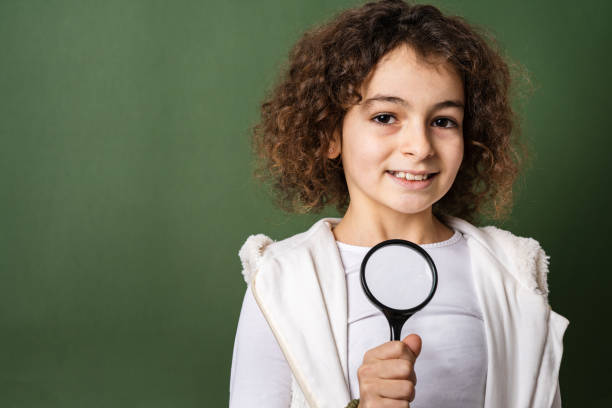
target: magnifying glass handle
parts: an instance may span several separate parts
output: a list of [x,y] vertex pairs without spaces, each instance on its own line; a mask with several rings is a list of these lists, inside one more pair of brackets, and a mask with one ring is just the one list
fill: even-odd
[[390,328],[390,341],[396,341],[394,340],[401,341],[401,331],[404,324],[407,320],[412,314],[408,315],[404,314],[403,315],[395,314],[390,311],[383,311],[383,313],[386,317],[388,321]]
[[396,321],[395,321],[390,324],[390,340],[395,340],[400,341],[401,339],[401,330],[403,326],[404,322]]

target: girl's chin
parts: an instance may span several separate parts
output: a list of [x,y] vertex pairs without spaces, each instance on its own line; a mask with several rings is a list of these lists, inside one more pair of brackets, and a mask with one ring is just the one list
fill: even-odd
[[394,211],[400,214],[407,215],[426,215],[430,213],[432,208],[433,203],[424,203],[421,205],[415,205],[415,203],[411,203],[410,205],[404,205],[398,204],[391,207]]

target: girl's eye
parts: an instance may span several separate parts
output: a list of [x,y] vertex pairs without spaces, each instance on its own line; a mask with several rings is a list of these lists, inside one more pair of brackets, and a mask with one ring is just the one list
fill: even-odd
[[[376,116],[372,119],[381,118],[385,119],[383,120],[388,120],[388,118],[394,118],[394,116],[390,114],[380,114]],[[384,126],[389,125],[392,123],[381,122],[377,120],[375,120],[376,123]]]
[[[439,118],[434,120],[433,124],[437,124],[437,127],[450,128],[457,127],[457,123],[449,118]],[[377,124],[386,126],[391,124],[395,122],[388,123],[390,122],[386,122],[391,118],[395,119],[395,116],[391,114],[379,114],[373,118]],[[376,119],[381,117],[382,121]]]
[[439,126],[445,128],[457,127],[457,124],[452,120],[448,118],[439,118],[433,121],[436,123],[440,124],[441,121],[443,125],[444,124],[450,123],[452,125],[450,126]]

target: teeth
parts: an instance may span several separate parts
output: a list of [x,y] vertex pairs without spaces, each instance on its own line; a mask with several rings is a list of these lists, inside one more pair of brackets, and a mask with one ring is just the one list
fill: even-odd
[[425,180],[430,176],[426,174],[422,175],[415,175],[405,172],[400,172],[402,171],[398,172],[391,172],[394,176],[399,178],[403,178],[407,180],[414,180],[418,181],[421,180]]

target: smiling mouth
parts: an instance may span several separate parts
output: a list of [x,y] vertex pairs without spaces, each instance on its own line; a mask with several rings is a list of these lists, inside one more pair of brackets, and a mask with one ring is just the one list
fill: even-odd
[[427,180],[433,178],[436,174],[437,176],[438,172],[433,173],[421,174],[417,175],[408,173],[409,172],[395,171],[389,171],[385,171],[390,174],[399,179],[410,181],[422,181]]

